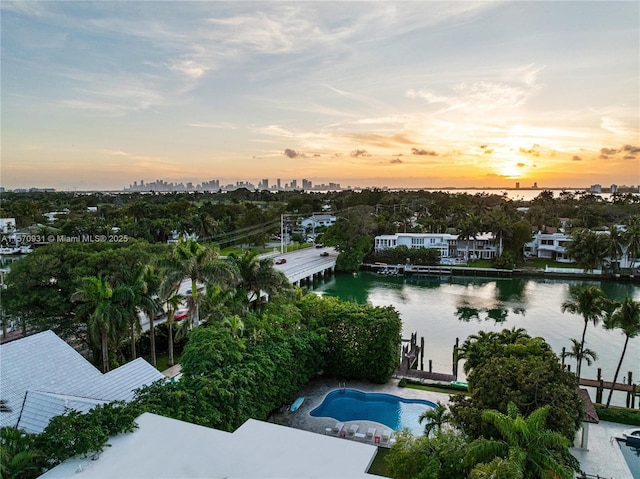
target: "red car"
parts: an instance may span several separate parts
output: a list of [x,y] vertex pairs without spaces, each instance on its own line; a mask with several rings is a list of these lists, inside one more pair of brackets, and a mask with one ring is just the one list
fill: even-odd
[[187,317],[188,315],[188,310],[184,309],[183,309],[176,311],[174,314],[174,319],[175,321],[179,321]]
[[286,259],[284,258],[280,258],[275,261],[275,264],[278,265],[286,263]]

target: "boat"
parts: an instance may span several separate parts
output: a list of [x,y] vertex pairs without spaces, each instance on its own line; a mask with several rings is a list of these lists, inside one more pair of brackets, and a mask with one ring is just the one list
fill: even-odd
[[304,402],[305,398],[304,396],[300,396],[302,397],[298,397],[292,404],[290,408],[291,413],[292,412],[295,412],[302,404]]

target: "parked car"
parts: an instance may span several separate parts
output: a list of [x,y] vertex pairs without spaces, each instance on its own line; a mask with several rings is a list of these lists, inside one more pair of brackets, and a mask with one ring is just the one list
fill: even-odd
[[321,253],[320,252],[320,256],[324,257],[329,256],[329,252],[325,251]]
[[186,309],[180,309],[174,313],[174,319],[175,321],[179,321],[186,318],[188,315],[188,310]]
[[317,244],[316,243],[315,248],[321,248],[324,246],[321,244]]
[[275,261],[276,266],[277,265],[278,265],[286,263],[286,259],[284,258],[280,258]]

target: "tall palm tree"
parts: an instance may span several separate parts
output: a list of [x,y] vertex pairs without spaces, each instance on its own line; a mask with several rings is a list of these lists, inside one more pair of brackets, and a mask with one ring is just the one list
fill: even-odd
[[428,437],[432,431],[439,430],[446,424],[450,422],[452,417],[446,407],[438,400],[436,407],[427,409],[426,411],[419,416],[419,422],[427,421],[424,428],[424,436]]
[[586,332],[588,325],[591,321],[596,326],[604,313],[606,308],[606,298],[601,290],[594,286],[577,285],[570,287],[570,293],[571,299],[562,303],[561,308],[563,313],[568,311],[573,314],[582,314],[584,321],[584,326],[580,343],[580,356],[577,363],[576,375],[579,381],[580,378]]
[[606,408],[609,408],[616,382],[626,351],[629,339],[640,335],[640,302],[633,301],[631,298],[625,298],[611,316],[610,319],[605,321],[605,327],[609,328],[619,328],[625,335],[625,341],[621,355],[615,372],[612,386],[607,399]]
[[184,297],[178,291],[178,285],[173,284],[173,285],[163,282],[160,291],[160,299],[166,307],[168,332],[168,366],[172,366],[175,364],[174,355],[174,344],[173,325],[175,312],[177,311],[184,300]]
[[102,355],[103,372],[109,372],[109,338],[116,333],[127,313],[122,305],[124,301],[131,293],[122,287],[113,288],[104,277],[89,276],[83,278],[80,286],[72,295],[71,300],[75,302],[82,302],[81,314],[88,315],[88,328],[90,337],[94,342],[99,342]]
[[640,216],[635,216],[628,222],[626,231],[623,236],[626,243],[628,255],[630,256],[630,268],[634,267],[636,261],[640,255]]
[[230,263],[222,260],[218,257],[218,251],[213,247],[201,245],[195,240],[189,238],[179,240],[174,247],[167,272],[167,279],[170,283],[178,284],[187,279],[191,281],[191,292],[187,299],[187,305],[190,311],[189,318],[189,327],[199,327],[199,308],[202,296],[198,290],[198,283],[204,283],[217,286],[232,284],[235,280],[235,272]]
[[488,214],[487,217],[487,225],[488,230],[498,237],[499,242],[498,247],[497,256],[501,255],[503,251],[503,247],[504,237],[512,234],[513,227],[513,223],[503,211],[496,211]]
[[122,298],[122,306],[126,313],[126,320],[128,325],[129,331],[131,358],[134,359],[137,357],[136,346],[136,337],[141,331],[140,319],[139,312],[149,307],[148,302],[153,300],[149,296],[146,282],[144,276],[144,267],[139,265],[132,267],[123,267],[119,274],[112,279],[122,288],[127,290],[128,294]]
[[572,479],[579,468],[569,452],[570,441],[561,434],[546,429],[546,421],[550,406],[535,409],[528,417],[523,417],[514,403],[509,403],[506,414],[493,410],[485,410],[482,414],[483,420],[492,423],[499,433],[500,439],[478,439],[470,443],[466,459],[467,464],[474,467],[471,473],[472,478],[507,477],[512,478],[543,478]]
[[160,304],[159,293],[161,282],[158,270],[154,264],[147,264],[142,269],[142,280],[145,286],[138,299],[138,306],[147,317],[149,322],[150,350],[150,355],[151,363],[155,368],[156,364],[155,322],[155,318],[161,309]]
[[619,261],[622,256],[624,249],[624,240],[623,235],[620,230],[616,227],[612,225],[608,229],[609,233],[609,237],[607,243],[607,254],[610,260],[611,265],[614,273],[618,272],[619,266]]
[[585,359],[588,365],[591,366],[593,362],[598,359],[597,353],[591,349],[587,348],[581,349],[581,343],[576,339],[571,337],[572,346],[570,350],[564,350],[561,354],[563,361],[564,366],[564,359],[568,357],[569,358],[576,358],[576,371],[579,362],[583,359]]
[[468,262],[469,258],[469,248],[471,239],[475,239],[476,235],[480,232],[481,228],[480,221],[478,217],[472,214],[465,217],[460,223],[458,227],[458,235],[459,239],[467,241],[466,242],[465,261]]
[[273,268],[273,260],[270,258],[259,258],[257,252],[253,251],[246,251],[241,254],[233,254],[229,255],[228,259],[237,273],[237,282],[236,287],[246,299],[250,308],[258,309],[262,292],[272,295],[280,292],[286,289],[290,288],[290,284],[282,274]]

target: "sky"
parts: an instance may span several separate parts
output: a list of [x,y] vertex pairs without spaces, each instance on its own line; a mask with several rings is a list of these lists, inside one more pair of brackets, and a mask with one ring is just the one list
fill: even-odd
[[136,181],[202,182],[218,178],[222,184],[244,181],[309,180],[314,184],[335,182],[344,187],[384,186],[413,188],[538,186],[551,188],[640,184],[640,2],[557,1],[511,2],[414,1],[334,2],[20,1],[1,1],[1,144],[0,185],[8,189],[35,187],[63,190],[120,189]]

